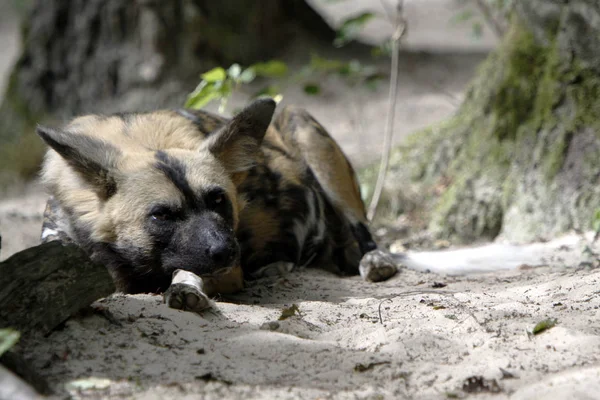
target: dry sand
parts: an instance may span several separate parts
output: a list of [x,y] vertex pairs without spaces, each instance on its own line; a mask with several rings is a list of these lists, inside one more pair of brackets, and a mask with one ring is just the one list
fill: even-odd
[[[215,309],[200,315],[165,308],[159,295],[116,295],[93,304],[93,311],[72,319],[48,337],[24,343],[28,357],[57,388],[67,387],[73,398],[189,399],[194,398],[394,399],[399,398],[437,399],[476,396],[462,388],[469,377],[482,377],[473,387],[489,388],[476,398],[513,399],[591,399],[600,397],[600,269],[581,263],[585,239],[573,236],[542,262],[548,266],[522,266],[516,270],[458,277],[404,270],[389,282],[375,284],[362,282],[359,278],[340,278],[319,270],[302,270],[277,279],[256,282],[239,295],[215,303]],[[537,323],[549,317],[558,321],[555,327],[536,336],[529,334]],[[285,320],[279,320],[283,310],[296,304],[299,311]]]
[[[366,399],[421,398],[430,399],[476,396],[461,390],[467,377],[482,376],[489,388],[500,393],[483,393],[476,398],[515,399],[600,399],[600,271],[597,260],[584,251],[592,238],[574,234],[558,240],[519,247],[498,243],[481,248],[440,253],[418,253],[417,261],[455,267],[463,259],[471,271],[503,266],[512,270],[455,277],[406,269],[388,282],[373,284],[363,282],[358,278],[342,278],[317,270],[299,271],[279,279],[256,282],[239,295],[215,303],[215,310],[200,315],[167,309],[160,296],[138,295],[134,296],[116,295],[93,304],[94,311],[68,320],[64,327],[43,338],[22,342],[29,359],[57,389],[68,387],[73,398],[136,398],[140,399],[201,398],[307,398],[349,398]],[[0,202],[0,222],[4,239],[3,258],[24,243],[37,243],[45,197],[39,187],[31,186],[23,195]],[[538,322],[548,318],[557,318],[557,326],[535,337],[528,334]],[[299,314],[278,322],[283,309],[297,304]],[[97,388],[81,391],[87,384]]]

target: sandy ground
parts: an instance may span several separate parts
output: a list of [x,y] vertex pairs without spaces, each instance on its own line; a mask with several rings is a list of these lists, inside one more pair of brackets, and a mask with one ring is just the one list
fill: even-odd
[[[507,399],[594,399],[600,391],[600,270],[580,262],[586,240],[572,235],[539,263],[547,266],[525,266],[508,271],[457,277],[405,270],[388,282],[373,284],[363,282],[358,278],[342,278],[317,270],[304,270],[276,279],[256,282],[239,295],[215,303],[215,309],[201,315],[167,309],[158,295],[115,295],[94,304],[86,314],[72,318],[61,329],[44,338],[23,343],[33,364],[58,388],[65,388],[75,398],[134,398],[138,399],[195,398],[399,399],[482,398]],[[557,320],[556,326],[538,335],[529,334],[537,323],[548,318]],[[298,312],[281,321],[283,310],[297,305]],[[464,385],[470,377],[477,383]]]
[[[95,303],[89,311],[71,319],[49,336],[23,342],[27,356],[56,389],[68,391],[73,398],[136,398],[140,399],[187,398],[225,399],[234,398],[378,399],[411,398],[434,399],[470,397],[502,399],[594,399],[600,392],[600,273],[595,263],[587,264],[584,249],[589,239],[572,235],[562,241],[517,248],[499,245],[471,251],[468,264],[479,270],[501,266],[514,269],[459,277],[406,270],[388,282],[367,285],[358,278],[341,278],[316,270],[299,271],[279,279],[256,282],[239,295],[215,302],[215,310],[199,315],[167,309],[159,296],[113,296]],[[482,55],[405,53],[401,59],[400,91],[397,112],[397,142],[416,129],[445,118],[455,110]],[[386,84],[373,92],[365,88],[348,89],[341,81],[328,80],[320,97],[305,97],[299,90],[286,92],[284,101],[308,108],[330,130],[355,163],[362,164],[378,156],[385,116]],[[38,242],[45,195],[38,185],[27,185],[0,199],[0,233],[3,237],[1,259]],[[4,71],[14,60],[16,42],[15,24],[0,11],[0,89],[5,80]],[[438,16],[414,26],[408,45],[420,50],[441,41],[417,35],[420,29],[445,31]],[[416,254],[418,259],[447,266],[450,260],[466,260],[465,252]],[[557,326],[536,336],[528,334],[538,322],[548,318],[557,318]],[[283,310],[295,304],[300,312],[284,320],[279,320]],[[351,5],[337,11],[355,12],[364,2],[349,0]],[[488,36],[478,46],[490,48],[495,41]],[[323,1],[335,15],[339,2]],[[466,379],[481,376],[475,382],[465,386]],[[479,396],[469,391],[483,389]]]

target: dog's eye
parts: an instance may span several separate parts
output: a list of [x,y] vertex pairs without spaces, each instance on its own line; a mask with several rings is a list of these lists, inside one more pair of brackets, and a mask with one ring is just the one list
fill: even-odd
[[216,191],[209,193],[206,198],[206,202],[208,207],[212,209],[218,208],[226,203],[226,197],[225,193],[219,190],[216,190]]
[[161,206],[153,209],[150,213],[150,218],[155,221],[167,221],[175,219],[176,215],[176,212],[166,207]]
[[163,221],[170,219],[170,214],[168,213],[153,213],[151,216],[152,220]]

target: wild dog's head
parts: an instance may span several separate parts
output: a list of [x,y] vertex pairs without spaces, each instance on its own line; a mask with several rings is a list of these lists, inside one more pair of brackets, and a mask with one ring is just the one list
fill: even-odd
[[273,115],[275,104],[272,100],[260,100],[253,103],[232,119],[206,135],[198,129],[199,121],[192,121],[174,112],[161,112],[108,117],[90,116],[77,119],[61,130],[38,127],[38,133],[50,147],[43,170],[43,179],[69,219],[72,238],[89,251],[94,259],[107,265],[121,290],[131,292],[164,290],[170,283],[172,273],[177,269],[185,269],[200,275],[215,274],[235,265],[239,260],[239,248],[235,236],[240,205],[235,187],[243,173],[254,165],[263,138]]

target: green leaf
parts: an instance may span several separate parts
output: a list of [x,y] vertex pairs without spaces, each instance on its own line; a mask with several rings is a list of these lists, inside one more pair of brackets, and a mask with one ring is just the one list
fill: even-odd
[[13,329],[9,328],[0,329],[0,356],[14,346],[18,341],[20,337],[20,333]]
[[239,81],[243,83],[249,83],[253,81],[256,77],[256,73],[252,67],[246,69],[241,73],[239,77]]
[[234,64],[232,64],[228,70],[227,73],[228,76],[235,80],[240,76],[242,70],[240,65],[236,63]]
[[308,83],[304,85],[304,92],[309,95],[316,95],[320,93],[320,87],[318,84],[314,83]]
[[554,327],[557,323],[557,319],[546,319],[536,324],[532,331],[532,335],[537,335],[545,331]]
[[204,81],[211,82],[216,82],[225,80],[227,76],[226,71],[221,67],[217,67],[213,69],[202,74],[201,77]]
[[200,109],[211,101],[220,97],[219,90],[214,82],[201,81],[201,82],[194,91],[188,97],[185,104],[186,108],[196,109]]
[[232,95],[232,81],[228,79],[222,81],[210,82],[203,80],[194,91],[194,92],[189,95],[185,105],[186,108],[198,109],[203,107],[211,101],[216,99],[220,99],[222,104],[220,108],[222,108],[227,99]]
[[369,12],[365,12],[349,18],[344,21],[340,27],[337,32],[337,36],[334,41],[334,46],[341,47],[353,40],[358,34],[362,29],[364,25],[374,17],[374,14]]
[[215,84],[215,89],[219,96],[223,98],[227,98],[231,96],[232,92],[232,81],[230,80],[226,80]]
[[276,60],[272,60],[267,62],[253,64],[250,68],[252,69],[257,76],[272,78],[278,78],[282,77],[286,75],[288,71],[288,67],[284,62]]

